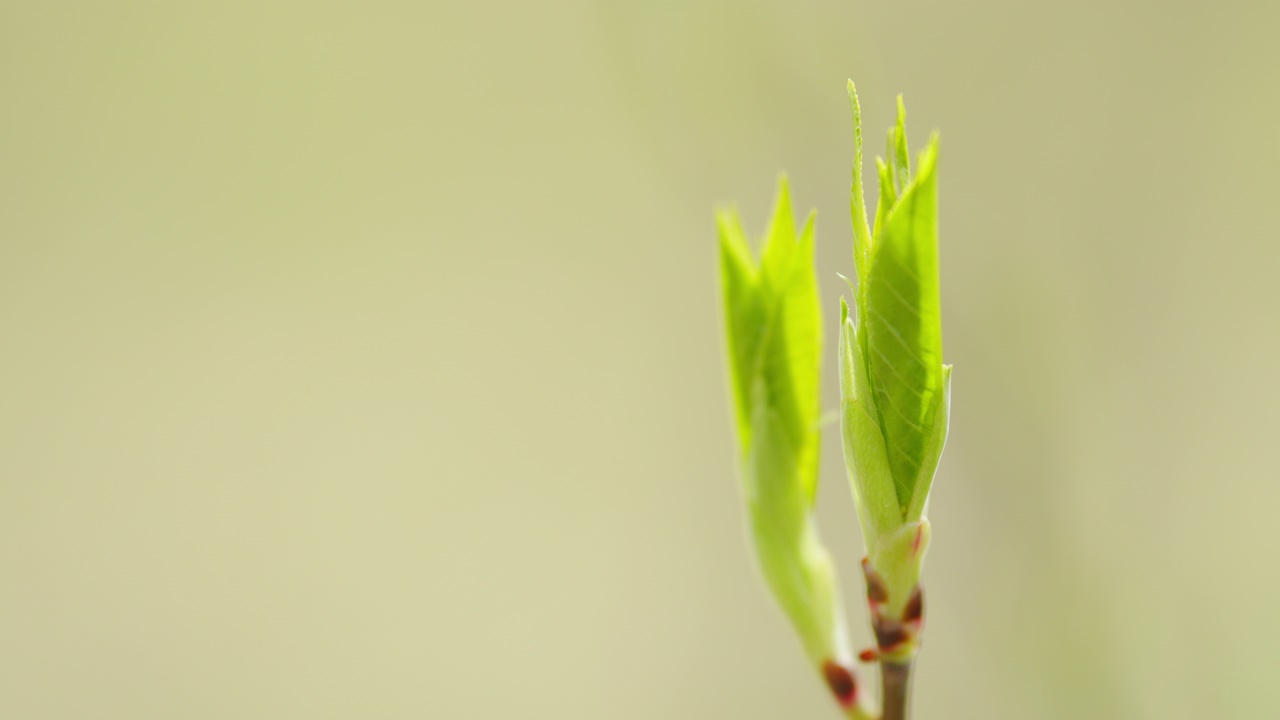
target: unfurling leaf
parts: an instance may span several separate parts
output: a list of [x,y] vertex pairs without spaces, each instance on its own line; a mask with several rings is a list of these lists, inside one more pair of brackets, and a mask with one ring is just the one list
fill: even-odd
[[855,127],[855,157],[851,206],[854,226],[854,257],[858,272],[852,313],[842,305],[841,343],[842,430],[846,462],[871,563],[883,577],[889,590],[888,606],[899,613],[917,584],[929,534],[924,511],[949,424],[950,367],[942,363],[937,230],[937,134],[930,138],[912,171],[906,136],[904,103],[899,97],[897,123],[888,133],[886,159],[877,159],[880,193],[874,225],[868,230],[862,181],[860,108],[851,82],[849,88]]
[[821,419],[820,378],[822,344],[821,311],[813,262],[814,220],[812,213],[797,235],[786,180],[780,181],[773,217],[757,263],[735,212],[723,210],[718,217],[726,342],[739,449],[740,473],[752,541],[765,580],[796,630],[812,662],[829,676],[832,663],[846,666],[852,658],[846,644],[838,583],[829,554],[818,537],[812,515],[817,485]]

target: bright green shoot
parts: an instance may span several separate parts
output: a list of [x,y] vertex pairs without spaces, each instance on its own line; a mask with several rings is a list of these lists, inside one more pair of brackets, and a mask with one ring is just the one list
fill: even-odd
[[[942,363],[937,237],[937,135],[932,136],[912,168],[905,128],[905,109],[899,97],[897,123],[889,132],[886,159],[876,158],[880,192],[873,223],[869,222],[864,193],[860,106],[850,81],[855,147],[851,204],[857,284],[852,283],[853,307],[840,300],[839,360],[843,449],[867,551],[863,564],[876,647],[860,654],[861,659],[881,661],[883,720],[905,719],[910,668],[923,626],[923,596],[918,581],[931,535],[925,507],[948,431],[951,368]],[[874,718],[851,671],[838,585],[829,554],[818,537],[812,515],[816,495],[821,408],[820,396],[821,314],[813,260],[814,230],[813,213],[799,232],[795,229],[786,179],[779,182],[775,211],[757,261],[735,212],[723,210],[718,217],[726,341],[742,481],[754,548],[768,585],[801,638],[808,655],[850,718]]]
[[[851,205],[855,235],[855,260],[858,268],[854,315],[842,301],[840,352],[841,356],[842,422],[846,461],[868,551],[869,566],[887,584],[889,617],[900,615],[916,589],[930,530],[924,515],[930,489],[945,441],[949,422],[950,368],[942,363],[937,237],[937,134],[930,138],[912,173],[905,131],[905,108],[899,97],[897,125],[889,132],[887,161],[878,159],[880,194],[875,225],[868,229],[861,173],[861,117],[856,93],[850,81],[849,92],[854,117],[855,156]],[[916,648],[913,640],[901,648],[882,649],[907,658]]]
[[757,261],[735,212],[726,210],[719,212],[720,262],[729,371],[738,438],[740,472],[753,544],[764,578],[800,637],[810,661],[826,680],[852,718],[870,717],[865,708],[859,707],[837,578],[829,554],[818,537],[812,514],[817,488],[821,414],[820,391],[822,320],[813,262],[814,216],[811,212],[798,235],[794,225],[787,181],[779,180],[775,211]]
[[[872,397],[860,404],[881,426],[895,494],[904,519],[919,520],[946,433],[946,399],[950,370],[942,364],[942,352],[937,250],[936,177],[938,138],[935,133],[920,156],[914,179],[910,170],[905,132],[905,108],[899,96],[897,125],[889,133],[889,162],[877,159],[881,184],[875,231],[868,231],[861,175],[860,108],[851,82],[849,88],[855,123],[855,168],[853,177],[852,200],[858,285],[855,295],[858,325],[842,310],[842,328],[852,326],[861,359]],[[845,398],[857,402],[857,386]],[[943,422],[935,423],[940,410]]]

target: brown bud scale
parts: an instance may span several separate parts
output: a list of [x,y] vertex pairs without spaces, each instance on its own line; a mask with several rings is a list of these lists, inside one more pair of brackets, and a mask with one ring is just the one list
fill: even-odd
[[827,684],[833,694],[841,705],[846,708],[851,707],[856,699],[857,686],[856,680],[849,670],[830,659],[823,663],[822,671]]
[[917,585],[910,596],[904,610],[903,621],[907,623],[922,623],[924,610],[922,589]]
[[864,558],[862,562],[862,566],[865,578],[868,599],[871,604],[882,604],[888,600],[888,589],[886,583],[870,564],[869,559]]
[[873,629],[880,650],[887,652],[892,651],[910,639],[910,634],[902,623],[882,617],[876,617],[873,622]]

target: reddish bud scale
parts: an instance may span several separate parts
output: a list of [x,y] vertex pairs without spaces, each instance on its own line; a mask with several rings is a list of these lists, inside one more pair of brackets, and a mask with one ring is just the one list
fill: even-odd
[[859,655],[859,661],[870,662],[880,659],[884,655],[891,655],[902,650],[908,646],[917,643],[923,627],[924,603],[922,590],[918,585],[913,589],[903,610],[901,620],[887,616],[884,603],[888,596],[883,581],[864,558],[863,567],[867,582],[869,603],[872,617],[872,627],[878,647],[864,650]]
[[904,610],[903,620],[905,623],[918,625],[922,624],[924,611],[922,590],[918,585],[913,591]]
[[897,649],[910,639],[911,635],[905,626],[900,622],[881,617],[875,617],[872,624],[877,643],[881,651],[890,652]]
[[852,706],[856,700],[857,688],[856,680],[850,671],[832,660],[828,660],[822,665],[822,670],[826,683],[841,706],[846,709]]
[[871,565],[868,558],[863,558],[862,565],[867,591],[868,602],[873,605],[882,604],[888,600],[888,589],[884,580],[875,570]]

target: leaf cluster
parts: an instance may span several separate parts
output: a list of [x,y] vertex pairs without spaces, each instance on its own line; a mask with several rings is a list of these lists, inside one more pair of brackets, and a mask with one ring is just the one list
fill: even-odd
[[799,233],[795,228],[787,180],[780,177],[773,215],[758,258],[753,252],[736,212],[724,209],[718,213],[725,334],[743,488],[752,539],[766,581],[798,631],[813,662],[818,665],[835,658],[847,658],[838,590],[830,556],[819,540],[812,516],[818,477],[821,409],[819,391],[822,344],[822,316],[813,262],[814,214],[810,213]]
[[853,313],[842,300],[841,321],[842,414],[851,473],[858,476],[854,486],[866,495],[871,524],[875,536],[922,516],[948,426],[950,367],[943,365],[938,272],[937,212],[937,177],[938,135],[932,136],[912,168],[905,130],[905,106],[899,96],[897,123],[888,132],[886,157],[875,159],[880,191],[873,225],[868,224],[862,179],[861,115],[856,93],[851,82],[848,90],[854,115],[855,149],[851,203],[857,273]]

